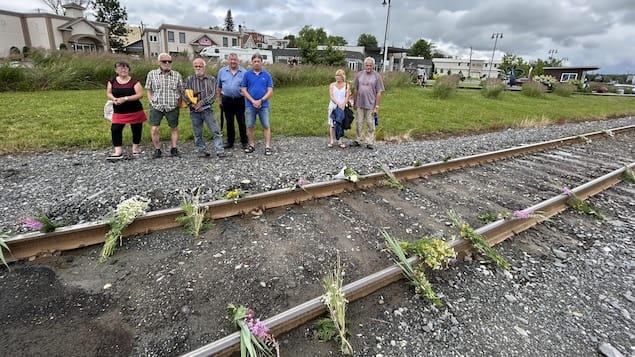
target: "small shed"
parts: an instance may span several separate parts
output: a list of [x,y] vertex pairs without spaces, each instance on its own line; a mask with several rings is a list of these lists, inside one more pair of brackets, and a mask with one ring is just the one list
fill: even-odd
[[587,72],[599,70],[599,67],[591,66],[568,66],[566,67],[543,67],[544,75],[548,75],[553,77],[561,82],[572,80],[578,80],[584,82]]

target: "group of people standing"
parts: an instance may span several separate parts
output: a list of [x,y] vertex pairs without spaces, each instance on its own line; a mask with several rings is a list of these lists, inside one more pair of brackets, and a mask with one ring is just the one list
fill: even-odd
[[[202,135],[205,125],[213,136],[215,155],[221,158],[227,155],[225,151],[235,145],[235,124],[237,122],[241,147],[245,153],[253,153],[255,149],[255,126],[257,117],[263,129],[265,155],[272,155],[269,104],[269,99],[273,93],[273,81],[271,75],[262,68],[262,57],[258,54],[252,55],[252,68],[248,70],[240,66],[237,54],[233,53],[228,56],[228,65],[221,68],[216,78],[206,72],[206,62],[199,57],[192,61],[194,73],[183,80],[180,73],[171,69],[172,59],[168,53],[158,55],[159,68],[148,72],[145,86],[150,104],[149,119],[145,114],[140,100],[143,96],[143,89],[139,81],[129,76],[130,66],[126,61],[120,61],[115,64],[116,77],[107,82],[107,96],[113,103],[111,133],[114,152],[106,158],[111,161],[123,159],[123,128],[129,123],[132,133],[132,156],[139,156],[143,122],[148,121],[151,127],[151,136],[154,149],[153,158],[163,157],[159,133],[160,122],[165,118],[171,130],[171,144],[170,155],[177,158],[180,154],[177,147],[179,135],[178,126],[181,103],[189,108],[196,148],[199,157],[211,157]],[[353,85],[352,101],[357,113],[356,140],[351,142],[351,146],[365,145],[369,149],[373,149],[375,134],[375,119],[384,89],[382,78],[374,69],[375,61],[369,57],[364,60],[364,69],[357,73]],[[352,100],[344,70],[336,71],[335,80],[329,87],[328,123],[330,136],[329,149],[337,138],[339,147],[346,148],[338,131],[337,124],[333,118],[333,113],[343,109]],[[212,106],[217,101],[227,123],[227,139],[224,145]]]

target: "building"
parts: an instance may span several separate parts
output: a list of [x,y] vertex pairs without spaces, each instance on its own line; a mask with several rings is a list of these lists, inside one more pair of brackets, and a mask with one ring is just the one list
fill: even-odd
[[490,69],[490,60],[484,59],[476,59],[472,58],[472,60],[455,58],[433,58],[432,61],[434,65],[434,73],[438,75],[461,74],[467,78],[498,78],[500,72],[498,67],[503,63],[499,60],[494,60]]
[[20,13],[0,10],[0,57],[7,57],[11,54],[22,53],[25,48],[41,48],[47,50],[66,49],[78,52],[97,52],[110,50],[108,37],[109,29],[108,24],[100,22],[87,20],[84,14],[85,8],[73,3],[63,5],[66,14],[62,16],[50,13]]
[[570,80],[578,80],[584,82],[587,72],[599,70],[599,67],[591,66],[583,66],[579,67],[570,66],[566,67],[543,67],[543,75],[551,76],[558,80],[562,82]]

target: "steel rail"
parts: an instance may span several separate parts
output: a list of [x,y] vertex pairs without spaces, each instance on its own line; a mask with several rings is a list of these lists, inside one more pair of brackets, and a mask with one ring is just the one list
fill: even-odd
[[[343,180],[336,180],[305,185],[300,188],[286,188],[252,195],[235,200],[219,200],[202,204],[208,209],[211,220],[246,214],[298,203],[339,194],[373,187],[381,184],[386,175],[382,172],[360,176],[359,181],[355,183]],[[55,252],[75,249],[104,242],[104,237],[110,227],[104,220],[59,228],[50,233],[33,232],[5,239],[10,251],[5,258],[10,262]],[[401,181],[405,181],[474,166],[527,154],[585,142],[594,139],[635,130],[635,124],[604,131],[600,131],[543,142],[437,162],[430,163],[415,167],[400,168],[393,171],[396,178]],[[123,238],[181,226],[175,219],[184,213],[181,208],[171,208],[150,212],[134,221],[123,233]]]
[[[547,219],[567,209],[569,196],[561,194],[527,208],[523,211],[538,213],[530,218],[506,220],[502,219],[491,223],[474,230],[484,237],[491,246],[495,245],[514,235],[524,231]],[[317,297],[263,321],[274,335],[279,335],[290,331],[326,313],[321,297]],[[367,296],[403,278],[402,271],[396,264],[380,271],[348,284],[342,287],[348,301],[352,302]],[[635,168],[635,163],[631,163],[625,167],[614,171],[586,183],[571,190],[576,196],[583,200],[599,193],[615,185],[621,181],[627,167],[631,169]],[[239,350],[240,338],[239,332],[235,332],[223,338],[185,354],[181,357],[228,356]],[[460,258],[461,257],[471,254],[473,249],[470,243],[462,239],[457,239],[450,244]],[[414,256],[408,260],[414,264],[419,260]]]

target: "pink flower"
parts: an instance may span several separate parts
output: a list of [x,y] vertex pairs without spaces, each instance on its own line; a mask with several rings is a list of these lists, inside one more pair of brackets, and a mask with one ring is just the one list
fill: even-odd
[[573,195],[572,191],[567,187],[565,185],[562,190],[563,194],[564,194],[569,197]]
[[26,227],[33,230],[39,230],[43,228],[44,226],[44,224],[34,218],[28,217],[23,222]]
[[297,181],[297,185],[299,186],[303,186],[306,185],[310,183],[310,181],[304,179],[300,179]]
[[514,218],[519,219],[524,219],[531,218],[532,216],[532,212],[525,211],[523,210],[519,210],[521,211],[517,211],[513,212],[513,214]]
[[259,319],[254,319],[256,320],[251,320],[247,322],[251,333],[264,340],[267,336],[269,331],[265,324]]

